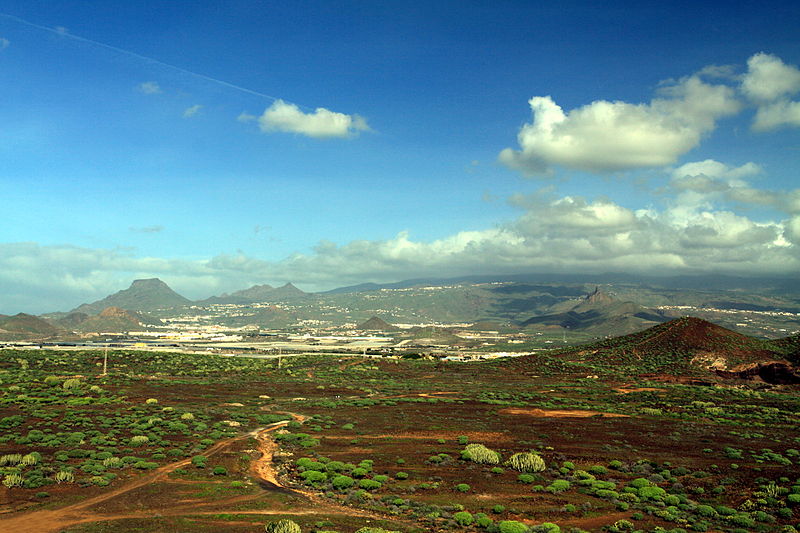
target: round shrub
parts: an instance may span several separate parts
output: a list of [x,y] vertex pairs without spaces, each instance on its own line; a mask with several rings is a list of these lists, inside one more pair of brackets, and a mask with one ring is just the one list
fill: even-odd
[[455,488],[460,492],[465,493],[469,491],[471,487],[467,484],[465,483],[461,483],[455,486]]
[[479,464],[491,464],[495,465],[500,463],[501,459],[500,454],[488,448],[482,444],[468,444],[461,454],[463,459],[472,461]]
[[501,521],[498,525],[498,529],[500,533],[528,533],[529,529],[526,525],[520,522],[516,521],[506,520],[508,521]]
[[350,488],[355,484],[355,480],[349,476],[341,475],[336,475],[331,481],[334,488],[338,490],[345,490]]
[[266,525],[265,528],[266,533],[302,533],[300,526],[296,523],[290,520],[286,519],[281,519],[281,520]]
[[545,470],[546,466],[544,460],[537,454],[530,452],[521,452],[513,455],[506,461],[506,465],[520,472],[540,472]]
[[461,511],[454,514],[453,517],[459,525],[464,526],[469,526],[474,522],[474,518],[472,514],[466,511]]
[[382,487],[381,483],[372,479],[362,479],[359,483],[359,487],[366,490],[376,490]]

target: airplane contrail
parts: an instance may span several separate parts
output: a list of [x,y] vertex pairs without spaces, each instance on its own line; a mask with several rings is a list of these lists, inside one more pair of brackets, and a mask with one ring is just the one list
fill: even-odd
[[[164,67],[220,85],[245,93],[268,99],[274,101],[279,100],[279,98],[269,95],[202,74],[171,64],[121,48],[98,41],[73,34],[61,29],[49,27],[37,24],[15,16],[0,12],[0,17],[12,20],[24,25],[77,41],[86,43],[100,47],[131,57]],[[302,108],[311,109],[304,106],[297,106]]]

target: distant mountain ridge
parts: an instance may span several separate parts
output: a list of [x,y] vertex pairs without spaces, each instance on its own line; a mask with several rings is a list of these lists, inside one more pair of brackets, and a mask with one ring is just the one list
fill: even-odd
[[208,298],[197,302],[199,304],[244,304],[281,301],[294,300],[308,296],[308,294],[298,288],[288,281],[284,286],[275,288],[268,284],[258,285],[229,294],[225,294]]
[[71,311],[93,315],[97,315],[105,309],[111,307],[115,307],[131,311],[151,311],[162,308],[175,307],[190,304],[190,300],[173,291],[166,283],[156,278],[134,280],[129,288],[110,295],[100,300],[88,304],[84,304]]

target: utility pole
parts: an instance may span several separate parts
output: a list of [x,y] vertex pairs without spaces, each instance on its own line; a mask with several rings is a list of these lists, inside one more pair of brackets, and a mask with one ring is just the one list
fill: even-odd
[[104,377],[107,373],[108,351],[108,347],[106,347],[104,351],[103,374],[102,372],[102,374]]
[[278,351],[278,369],[281,369],[282,354],[282,350],[279,346]]

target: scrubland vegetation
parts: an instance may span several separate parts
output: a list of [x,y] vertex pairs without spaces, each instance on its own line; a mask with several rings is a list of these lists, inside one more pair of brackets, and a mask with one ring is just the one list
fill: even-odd
[[794,531],[800,520],[800,398],[796,386],[776,386],[710,377],[701,385],[675,375],[653,375],[650,365],[627,361],[624,373],[606,361],[566,361],[556,353],[507,364],[303,357],[276,362],[253,359],[112,350],[108,374],[102,376],[102,352],[0,351],[0,470],[3,511],[0,526],[35,525],[41,531],[272,531],[277,532],[484,531],[488,532],[625,531]]

